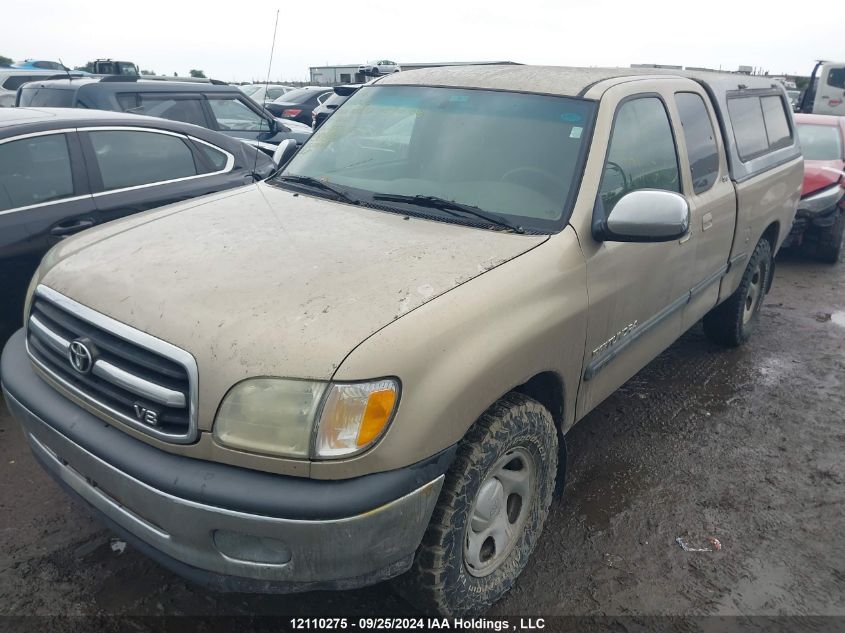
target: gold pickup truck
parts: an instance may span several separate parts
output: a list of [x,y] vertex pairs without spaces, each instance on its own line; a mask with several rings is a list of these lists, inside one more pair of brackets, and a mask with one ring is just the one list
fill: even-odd
[[391,75],[358,90],[271,179],[134,216],[65,240],[46,255],[30,286],[23,329],[9,340],[2,357],[3,393],[40,463],[66,488],[95,508],[107,525],[168,568],[220,590],[280,592],[363,586],[389,578],[423,610],[451,615],[481,612],[513,586],[538,540],[552,499],[556,473],[565,467],[564,433],[697,321],[718,344],[739,345],[751,334],[774,272],[773,257],[791,227],[802,183],[802,159],[783,87],[766,79],[737,75],[613,69],[505,66],[428,69]]

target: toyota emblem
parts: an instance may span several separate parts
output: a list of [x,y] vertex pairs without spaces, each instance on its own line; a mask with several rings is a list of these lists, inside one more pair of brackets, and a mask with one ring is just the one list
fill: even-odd
[[92,369],[94,361],[92,352],[84,339],[78,339],[71,342],[68,351],[69,360],[73,368],[78,372],[82,374],[88,374]]

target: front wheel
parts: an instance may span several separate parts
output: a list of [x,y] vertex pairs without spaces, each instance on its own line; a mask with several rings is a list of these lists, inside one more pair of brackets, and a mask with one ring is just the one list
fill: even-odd
[[513,393],[504,397],[484,413],[460,443],[456,459],[448,473],[430,524],[410,571],[395,581],[399,593],[425,612],[451,616],[473,615],[485,610],[507,592],[523,569],[539,538],[551,502],[556,476],[558,448],[557,430],[549,410],[525,395]]
[[746,342],[757,323],[764,296],[768,290],[773,272],[773,258],[770,244],[767,240],[761,239],[751,256],[738,288],[728,299],[705,315],[703,321],[705,334],[713,341],[726,346],[734,347]]

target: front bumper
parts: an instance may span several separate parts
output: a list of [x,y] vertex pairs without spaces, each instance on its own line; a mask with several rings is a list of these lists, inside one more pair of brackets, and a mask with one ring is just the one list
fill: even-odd
[[[54,478],[93,508],[107,524],[166,567],[190,579],[222,590],[280,593],[325,588],[349,588],[371,584],[407,570],[428,523],[454,451],[450,449],[421,465],[351,480],[319,481],[257,472],[165,453],[107,425],[57,393],[36,375],[24,352],[22,331],[8,342],[2,360],[3,392],[11,413],[21,424],[35,456]],[[386,490],[401,490],[401,494],[385,501]],[[274,504],[263,491],[272,490],[280,501]],[[336,517],[338,506],[355,512]],[[284,499],[311,499],[293,506]]]
[[781,247],[796,247],[801,245],[804,233],[810,228],[822,230],[832,227],[840,213],[845,213],[845,203],[840,190],[839,196],[832,195],[827,191],[809,197],[800,201],[792,226]]

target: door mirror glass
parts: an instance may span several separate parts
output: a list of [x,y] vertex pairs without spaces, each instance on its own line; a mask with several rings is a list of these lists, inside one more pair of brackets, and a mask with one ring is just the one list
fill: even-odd
[[686,199],[678,193],[659,190],[637,190],[624,195],[614,206],[605,223],[602,237],[608,241],[633,242],[655,242],[670,241],[681,238],[688,232],[690,223],[690,211]]
[[287,163],[297,151],[297,145],[295,139],[286,139],[281,142],[273,153],[272,159],[275,165],[279,167]]

